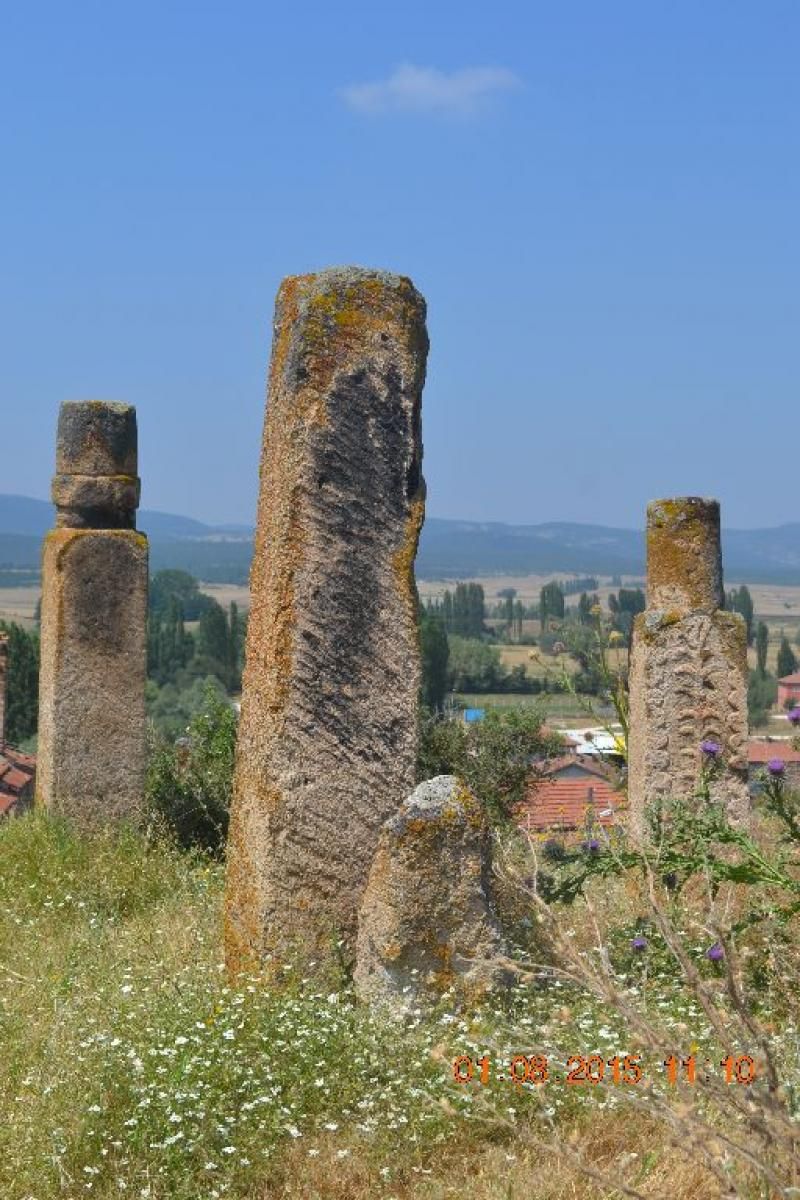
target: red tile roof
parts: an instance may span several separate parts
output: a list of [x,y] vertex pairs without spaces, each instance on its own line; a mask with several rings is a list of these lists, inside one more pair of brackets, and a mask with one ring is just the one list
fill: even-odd
[[787,763],[800,763],[800,751],[795,750],[788,741],[768,740],[753,740],[748,743],[748,763],[755,766],[767,763],[770,759],[780,759]]
[[626,806],[626,798],[622,793],[616,792],[606,780],[599,778],[557,778],[538,782],[531,787],[525,800],[518,806],[517,819],[521,827],[536,830],[555,828],[568,829],[579,829],[585,825],[589,816],[600,825],[605,827],[615,825],[618,811]]
[[0,752],[0,816],[4,815],[17,805],[23,794],[35,778],[36,758],[6,745]]
[[778,681],[779,684],[800,685],[800,673],[795,673],[782,677]]
[[598,761],[596,757],[582,756],[573,753],[549,760],[540,767],[540,773],[548,777],[554,776],[565,770],[578,768],[587,774],[607,780],[612,769],[604,763]]

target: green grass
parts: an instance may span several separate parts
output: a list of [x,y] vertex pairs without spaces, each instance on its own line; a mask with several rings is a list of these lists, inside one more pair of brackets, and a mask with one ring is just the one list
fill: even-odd
[[474,693],[458,693],[453,696],[457,703],[466,707],[539,708],[551,723],[556,720],[572,720],[587,725],[593,725],[597,723],[588,706],[597,714],[600,721],[614,721],[616,718],[610,706],[600,704],[595,697],[577,697],[568,693],[556,694]]
[[[626,1114],[618,1088],[517,1087],[507,1076],[513,1054],[546,1052],[564,1064],[571,1053],[612,1054],[634,1048],[621,1017],[566,983],[519,988],[466,1018],[443,1008],[399,1022],[377,1017],[355,1004],[345,981],[301,979],[288,970],[280,988],[248,977],[229,987],[220,960],[221,868],[132,833],[79,838],[57,821],[33,814],[0,825],[0,1194],[4,1200],[70,1200],[127,1196],[151,1200],[213,1200],[217,1197],[349,1200],[463,1195],[465,1177],[476,1200],[529,1196],[531,1172],[540,1172],[541,1154],[533,1139],[548,1125],[595,1139],[593,1153],[620,1177],[620,1154],[641,1116]],[[647,998],[674,1033],[676,1048],[709,1035],[696,1003],[676,989],[666,956],[654,954],[648,966]],[[456,1054],[490,1055],[494,1071],[489,1087],[459,1087],[451,1076]],[[546,1199],[608,1194],[574,1177],[566,1161],[535,1192]],[[628,893],[604,883],[603,898],[617,922],[632,919]],[[655,1179],[670,1159],[649,1125],[653,1145],[645,1174]],[[704,1196],[695,1168],[685,1196]],[[643,1168],[626,1159],[627,1179],[639,1178]]]

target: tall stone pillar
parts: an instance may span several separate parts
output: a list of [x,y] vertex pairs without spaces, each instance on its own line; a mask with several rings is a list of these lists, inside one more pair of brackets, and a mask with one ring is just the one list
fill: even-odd
[[139,498],[136,415],[133,406],[102,402],[66,402],[60,408],[52,497],[56,507],[56,528],[46,535],[43,552],[39,737],[36,803],[88,825],[135,819],[142,806],[146,760],[145,704],[148,549],[146,537],[135,530],[135,513]]
[[358,268],[339,268],[284,280],[278,293],[260,471],[260,488],[234,792],[228,848],[226,955],[231,972],[271,955],[320,960],[333,953],[353,954],[358,908],[382,825],[414,787],[420,672],[413,565],[424,511],[420,409],[428,344],[424,301],[407,278]]
[[[749,810],[747,779],[747,651],[745,622],[740,615],[722,610],[724,599],[722,576],[719,503],[715,500],[688,497],[653,501],[647,509],[647,609],[635,618],[630,673],[629,794],[633,831],[643,833],[645,807],[661,798],[690,798],[698,784],[703,758],[714,757],[711,787],[712,799],[724,804],[733,820],[744,820]],[[700,747],[704,741],[712,755],[705,755]]]

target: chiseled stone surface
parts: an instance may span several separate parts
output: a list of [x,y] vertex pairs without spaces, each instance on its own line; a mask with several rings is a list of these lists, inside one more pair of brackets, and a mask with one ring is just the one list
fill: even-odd
[[[57,528],[46,535],[43,552],[39,734],[36,802],[88,826],[136,819],[142,808],[146,762],[146,725],[145,706],[148,540],[133,528],[138,491],[135,411],[131,406],[98,402],[78,402],[62,405],[59,422],[57,468],[53,496],[57,506]],[[94,481],[88,492],[84,481]]]
[[52,484],[52,499],[57,508],[56,527],[101,528],[135,528],[135,510],[139,504],[140,483],[137,473],[138,442],[135,407],[125,404],[103,401],[80,401],[62,403],[59,416],[56,451],[56,472]]
[[501,937],[489,899],[488,887],[491,867],[491,842],[483,811],[468,789],[455,776],[439,776],[420,784],[383,828],[360,910],[354,983],[360,1000],[401,1010],[434,1002],[452,988],[455,1004],[477,1002],[488,991],[508,981],[508,971],[499,963],[504,954]]
[[722,608],[724,601],[720,532],[720,509],[717,500],[697,497],[686,497],[652,501],[647,508],[647,607],[654,610],[701,611],[712,613]]
[[232,973],[271,956],[325,960],[338,940],[346,956],[353,956],[358,906],[383,822],[413,787],[420,673],[413,563],[424,512],[420,407],[428,344],[424,301],[405,277],[352,267],[285,279],[278,293],[260,473],[260,488],[240,726],[228,852],[225,953]]
[[725,805],[733,819],[745,820],[750,809],[747,782],[747,685],[746,628],[742,616],[721,610],[723,596],[719,528],[719,504],[715,501],[693,497],[655,501],[648,506],[648,609],[635,618],[630,673],[629,797],[633,830],[642,835],[645,808],[659,798],[689,798],[696,788],[702,764],[701,741],[717,742],[722,749],[710,784],[712,798]]

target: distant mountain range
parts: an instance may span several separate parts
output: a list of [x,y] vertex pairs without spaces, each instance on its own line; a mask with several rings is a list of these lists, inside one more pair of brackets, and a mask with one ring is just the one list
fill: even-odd
[[[640,531],[556,521],[537,525],[515,525],[429,518],[424,525],[416,567],[419,578],[455,578],[485,575],[561,572],[602,575],[642,575],[645,568],[644,534]],[[180,567],[210,582],[246,582],[251,554],[253,529],[245,525],[211,525],[185,517],[144,509],[138,513],[138,526],[150,536],[152,568]],[[768,529],[723,531],[723,553],[726,576],[731,581],[800,583],[800,522]],[[53,506],[46,502],[22,496],[0,495],[0,568],[34,568],[39,566],[41,537],[53,524]]]

